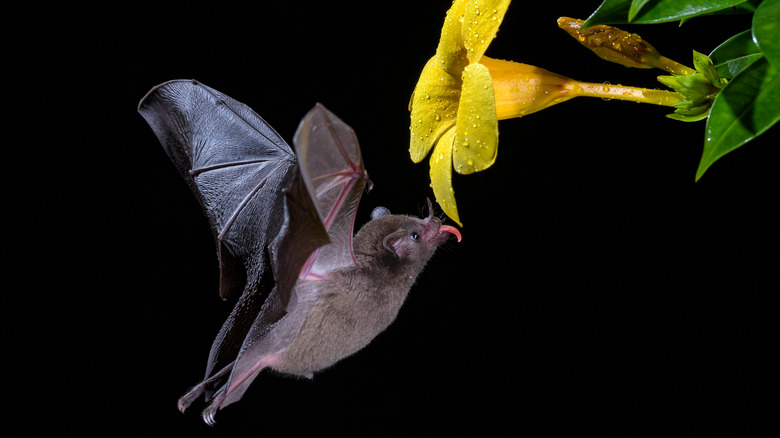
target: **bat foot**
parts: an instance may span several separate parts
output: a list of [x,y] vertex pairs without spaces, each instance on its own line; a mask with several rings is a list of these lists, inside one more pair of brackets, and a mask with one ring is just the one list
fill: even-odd
[[216,425],[215,416],[225,398],[224,393],[220,391],[206,409],[203,410],[202,415],[203,420],[207,425],[212,426]]
[[177,405],[180,412],[184,413],[189,406],[204,392],[204,388],[203,384],[199,384],[189,390],[186,394],[179,398]]

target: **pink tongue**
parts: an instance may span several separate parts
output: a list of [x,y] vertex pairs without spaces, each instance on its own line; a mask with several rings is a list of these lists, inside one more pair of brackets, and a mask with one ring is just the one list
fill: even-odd
[[457,241],[460,242],[461,240],[461,233],[454,227],[447,225],[441,225],[439,230],[439,234],[440,234],[444,232],[448,232],[456,236],[457,237]]

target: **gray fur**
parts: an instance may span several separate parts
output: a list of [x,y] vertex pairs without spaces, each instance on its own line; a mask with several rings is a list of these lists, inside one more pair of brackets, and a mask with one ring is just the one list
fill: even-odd
[[440,233],[441,222],[436,218],[430,217],[423,219],[398,215],[381,215],[361,228],[355,237],[354,244],[358,267],[334,272],[326,279],[302,287],[317,287],[315,294],[300,294],[316,297],[312,302],[300,303],[272,332],[298,331],[277,362],[270,367],[284,373],[311,377],[314,372],[328,367],[363,348],[394,321],[412,285],[438,246],[449,238],[449,233]]

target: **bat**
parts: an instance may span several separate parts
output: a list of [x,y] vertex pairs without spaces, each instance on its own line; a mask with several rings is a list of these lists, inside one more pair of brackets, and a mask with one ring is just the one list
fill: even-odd
[[239,400],[262,369],[269,368],[284,374],[308,377],[359,351],[389,326],[395,318],[413,283],[437,248],[453,236],[460,242],[461,232],[435,218],[429,199],[427,218],[391,214],[383,207],[374,208],[370,220],[353,236],[357,207],[362,193],[371,187],[354,130],[319,103],[304,116],[293,137],[294,151],[271,126],[247,106],[194,80],[174,80],[153,87],[139,103],[138,109],[201,204],[214,236],[220,273],[219,294],[223,300],[236,299],[236,303],[211,346],[204,379],[179,399],[178,408],[183,412],[202,395],[207,405],[201,417],[212,426],[217,411]]

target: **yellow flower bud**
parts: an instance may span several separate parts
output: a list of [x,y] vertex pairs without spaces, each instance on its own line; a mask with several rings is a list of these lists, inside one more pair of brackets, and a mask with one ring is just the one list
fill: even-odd
[[583,20],[566,17],[559,17],[558,25],[583,45],[591,50],[602,59],[629,67],[640,68],[659,68],[674,74],[693,74],[693,70],[661,55],[655,48],[636,34],[626,32],[620,29],[606,25],[595,25],[582,30]]

